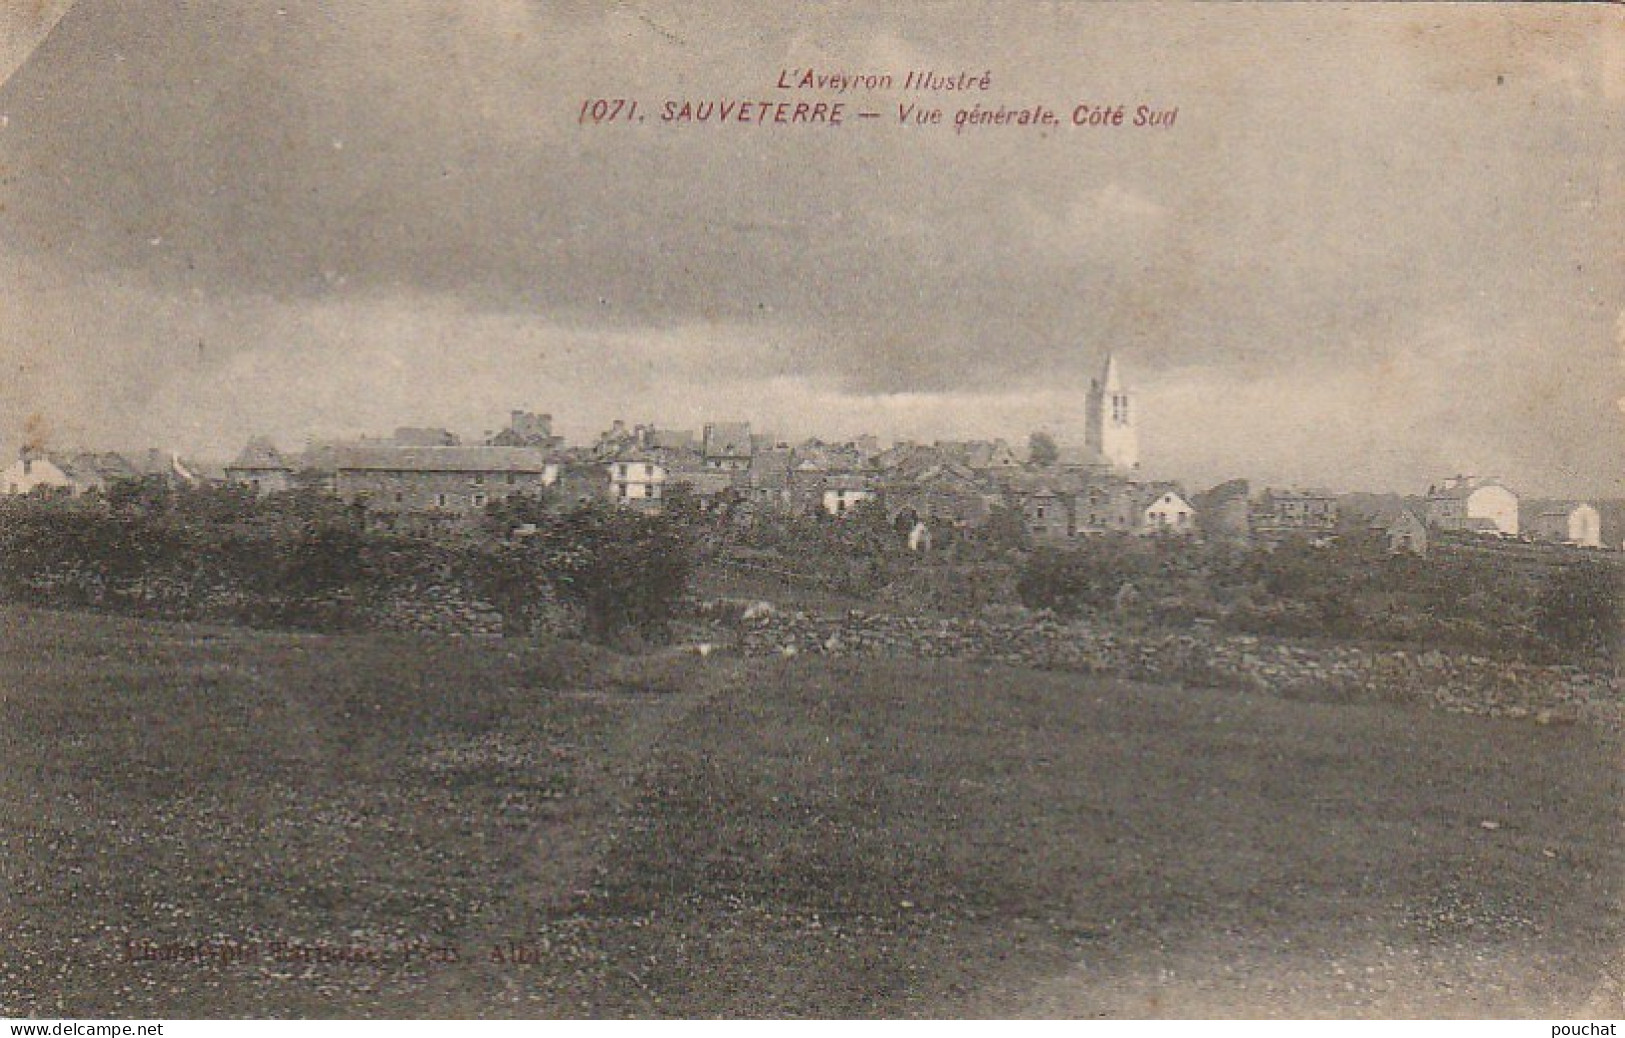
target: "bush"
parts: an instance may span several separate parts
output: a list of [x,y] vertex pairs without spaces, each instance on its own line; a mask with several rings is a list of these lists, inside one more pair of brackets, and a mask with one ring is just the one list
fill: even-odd
[[356,510],[318,492],[299,490],[250,503],[229,495],[198,495],[162,512],[127,495],[116,510],[105,502],[33,501],[0,502],[0,593],[42,604],[136,611],[180,619],[209,619],[323,630],[355,629],[377,619],[378,610],[440,584],[457,601],[481,596],[501,611],[504,632],[528,634],[543,626],[544,613],[558,626],[560,601],[575,607],[590,637],[600,641],[662,637],[686,588],[692,562],[688,542],[673,522],[601,504],[560,515],[537,509],[534,537],[430,541],[365,529]]
[[1534,620],[1535,633],[1551,649],[1566,657],[1593,655],[1619,656],[1622,632],[1621,580],[1611,568],[1590,559],[1562,565],[1549,576],[1536,604]]
[[1049,609],[1064,617],[1103,611],[1116,605],[1120,593],[1138,574],[1130,547],[1119,538],[1090,541],[1086,546],[1070,552],[1041,547],[1030,555],[1017,580],[1016,591],[1022,604],[1031,609]]
[[543,583],[553,588],[561,598],[582,608],[589,638],[606,643],[636,638],[663,639],[692,572],[692,551],[680,528],[668,519],[608,505],[590,504],[558,516],[540,517],[533,532],[496,551],[487,563],[488,581],[500,603],[514,604]]

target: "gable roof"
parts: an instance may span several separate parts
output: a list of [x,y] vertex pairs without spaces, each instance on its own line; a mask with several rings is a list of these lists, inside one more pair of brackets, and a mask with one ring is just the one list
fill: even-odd
[[1176,489],[1164,487],[1156,491],[1143,506],[1146,511],[1161,505],[1178,506],[1193,512],[1194,508]]
[[233,462],[226,467],[233,469],[273,469],[292,470],[279,451],[269,439],[262,437],[252,437]]
[[47,458],[68,477],[78,483],[88,484],[120,479],[136,479],[142,474],[118,453],[79,451],[71,453],[49,452]]

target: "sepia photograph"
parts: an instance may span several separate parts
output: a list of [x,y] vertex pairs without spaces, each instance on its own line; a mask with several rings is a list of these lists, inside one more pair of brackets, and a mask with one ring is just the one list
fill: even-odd
[[1518,1019],[1600,1034],[1625,1014],[1625,15],[1622,5],[559,0],[2,0],[0,48],[0,1014],[6,1020],[819,1020]]

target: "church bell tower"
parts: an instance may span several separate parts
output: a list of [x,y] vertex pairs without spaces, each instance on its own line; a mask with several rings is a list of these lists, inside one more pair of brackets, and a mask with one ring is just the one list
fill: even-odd
[[1086,446],[1104,462],[1119,472],[1132,473],[1140,467],[1135,407],[1130,393],[1124,385],[1115,355],[1108,352],[1101,377],[1092,380],[1087,405]]

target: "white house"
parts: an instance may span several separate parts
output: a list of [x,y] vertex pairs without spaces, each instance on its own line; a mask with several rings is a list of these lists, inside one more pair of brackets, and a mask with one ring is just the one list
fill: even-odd
[[1167,532],[1186,534],[1195,533],[1195,510],[1181,495],[1173,491],[1163,491],[1143,510],[1141,529],[1147,533]]
[[65,462],[60,463],[38,452],[25,449],[16,461],[0,473],[0,488],[6,495],[25,495],[40,487],[55,488],[74,495],[86,488],[82,481],[75,476]]
[[861,477],[850,475],[834,476],[824,484],[822,495],[822,508],[831,516],[844,516],[860,503],[875,497],[875,491]]
[[1426,519],[1429,525],[1449,530],[1491,533],[1513,536],[1519,532],[1519,507],[1517,495],[1497,480],[1458,476],[1429,488]]
[[668,477],[668,470],[661,462],[645,458],[627,458],[614,461],[608,465],[611,498],[617,504],[634,507],[657,508],[663,497],[663,489]]

